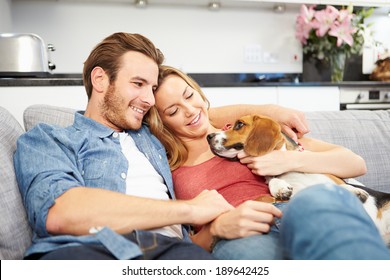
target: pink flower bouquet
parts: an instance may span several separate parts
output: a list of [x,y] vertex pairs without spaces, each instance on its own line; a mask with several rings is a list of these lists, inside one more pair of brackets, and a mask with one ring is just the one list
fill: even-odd
[[353,13],[353,8],[350,6],[339,10],[332,6],[327,6],[323,9],[319,9],[314,5],[310,6],[302,5],[301,9],[296,21],[296,38],[301,42],[303,51],[307,58],[312,58],[317,59],[330,66],[331,77],[331,81],[336,82],[343,81],[345,62],[348,57],[352,54],[360,54],[363,48],[365,33],[367,30],[364,24],[364,19],[372,14],[373,8],[366,10],[362,9],[357,13]]
[[328,6],[324,9],[317,10],[315,5],[311,6],[302,5],[301,9],[296,21],[296,38],[301,42],[304,54],[309,54],[319,59],[323,59],[334,53],[343,52],[348,56],[352,53],[360,53],[364,43],[364,34],[366,26],[364,24],[364,18],[368,17],[373,12],[372,8],[368,10],[362,10],[358,13],[353,13],[353,8],[350,6],[339,10],[332,6]]

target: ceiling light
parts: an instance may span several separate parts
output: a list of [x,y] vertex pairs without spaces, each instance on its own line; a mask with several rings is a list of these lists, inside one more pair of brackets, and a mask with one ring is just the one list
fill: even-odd
[[276,13],[284,13],[286,9],[286,5],[282,3],[280,4],[275,4],[273,8],[273,11]]
[[138,8],[146,8],[147,4],[148,4],[146,0],[136,0],[135,2],[135,6]]
[[221,5],[220,3],[216,1],[211,1],[213,2],[210,2],[208,6],[209,10],[211,10],[215,11],[220,9]]

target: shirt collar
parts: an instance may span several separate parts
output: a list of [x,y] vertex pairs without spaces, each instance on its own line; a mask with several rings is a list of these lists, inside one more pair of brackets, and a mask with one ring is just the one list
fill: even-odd
[[74,126],[75,128],[81,130],[85,131],[86,130],[92,132],[98,136],[100,138],[104,138],[108,137],[114,133],[115,131],[112,129],[92,119],[85,116],[84,115],[85,111],[78,111],[75,113]]
[[[111,136],[116,131],[88,117],[84,116],[85,111],[77,111],[75,114],[74,122],[74,126],[76,129],[83,130],[87,130],[91,131],[92,130],[94,134],[96,134],[99,138],[103,138]],[[124,131],[130,134],[135,133],[136,133],[142,130],[142,126],[140,129],[136,130],[129,129]],[[144,126],[148,126],[147,122],[142,121]]]

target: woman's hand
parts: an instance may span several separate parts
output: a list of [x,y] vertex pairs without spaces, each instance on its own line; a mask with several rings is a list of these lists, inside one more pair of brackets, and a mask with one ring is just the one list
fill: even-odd
[[241,163],[247,165],[254,174],[262,176],[276,176],[291,171],[311,173],[323,173],[332,174],[341,178],[351,178],[363,175],[367,170],[364,159],[350,150],[344,147],[308,137],[303,137],[300,141],[305,150],[304,152],[294,151],[272,151],[271,153],[257,157],[253,157],[249,156],[243,151],[237,155]]
[[249,156],[244,152],[240,152],[237,156],[240,160],[241,163],[246,165],[253,173],[259,176],[274,176],[279,175],[292,170],[295,166],[295,162],[292,158],[294,152],[290,152],[282,151],[275,150],[265,155],[256,157]]
[[282,212],[272,204],[250,200],[243,203],[241,205],[234,209],[221,215],[212,222],[210,226],[210,231],[212,235],[220,238],[231,239],[244,237],[259,234],[268,233],[275,217],[282,217]]

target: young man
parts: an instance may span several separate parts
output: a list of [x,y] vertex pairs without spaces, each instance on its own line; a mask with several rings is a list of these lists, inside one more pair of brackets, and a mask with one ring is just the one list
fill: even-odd
[[[185,224],[205,224],[233,208],[215,191],[205,191],[192,200],[184,201],[175,200],[171,175],[164,148],[143,123],[143,117],[154,103],[154,91],[157,86],[159,67],[163,61],[163,55],[148,39],[138,34],[115,33],[105,39],[94,48],[84,64],[83,77],[88,99],[86,111],[76,113],[73,125],[64,129],[42,123],[23,135],[18,141],[14,161],[19,186],[34,234],[32,246],[26,251],[26,258],[33,259],[211,259],[211,255],[190,241]],[[303,133],[307,132],[303,114],[276,106],[238,107],[210,110],[211,117],[222,122],[218,115],[228,115],[234,119],[233,109],[240,115],[255,109],[263,113],[272,112],[284,118],[279,121]]]

